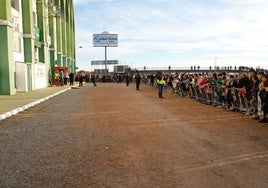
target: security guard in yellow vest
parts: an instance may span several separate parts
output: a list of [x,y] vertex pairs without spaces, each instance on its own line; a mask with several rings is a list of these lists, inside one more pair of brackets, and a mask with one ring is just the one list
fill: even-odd
[[158,76],[157,80],[158,92],[159,98],[164,98],[163,95],[163,90],[165,83],[165,79],[164,75],[159,75],[161,76]]
[[60,75],[58,71],[57,70],[54,74],[54,79],[56,87],[57,86],[59,86],[60,82],[59,84],[60,80]]

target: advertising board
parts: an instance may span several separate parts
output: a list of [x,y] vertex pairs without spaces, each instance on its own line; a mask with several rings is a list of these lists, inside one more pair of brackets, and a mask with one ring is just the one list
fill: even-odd
[[[105,61],[101,60],[97,60],[95,61],[91,61],[91,65],[105,65]],[[117,60],[108,60],[106,61],[107,65],[119,64],[119,61]]]
[[93,34],[93,46],[96,47],[118,47],[118,34]]

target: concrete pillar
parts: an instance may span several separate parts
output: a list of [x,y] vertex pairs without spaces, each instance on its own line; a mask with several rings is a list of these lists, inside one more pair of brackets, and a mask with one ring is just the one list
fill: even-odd
[[39,51],[39,61],[43,63],[48,63],[48,38],[49,34],[48,27],[48,11],[46,7],[45,2],[41,1],[39,1],[37,2],[37,6],[38,24],[38,28],[42,29],[40,34],[41,34],[40,38],[42,43],[41,47]]
[[11,95],[16,93],[15,84],[15,75],[14,73],[15,69],[15,65],[13,59],[13,26],[11,10],[11,1],[9,0],[1,0],[0,7],[0,34],[1,38],[0,47],[0,92],[1,95]]
[[[48,86],[48,73],[51,65],[50,64],[50,51],[49,47],[51,40],[50,41],[49,24],[49,16],[48,5],[48,1],[37,1],[37,11],[38,27],[39,27],[41,31],[40,34],[41,44],[42,44],[40,49],[39,50],[39,60],[38,64],[39,68],[43,69],[45,74],[45,78],[43,77],[39,77],[38,79],[43,82],[44,82],[45,85],[46,86]],[[40,83],[38,83],[37,82],[36,87],[43,87],[44,85],[40,85]]]
[[35,35],[34,24],[32,20],[33,20],[33,13],[32,0],[24,0],[22,4],[23,25],[23,27],[24,55],[24,60],[26,68],[27,69],[25,74],[27,82],[26,91],[32,91],[33,89],[33,80],[34,82],[33,75],[33,65],[35,61],[34,43]]
[[71,7],[70,10],[70,15],[71,31],[71,40],[72,52],[72,56],[71,54],[72,61],[71,65],[72,67],[72,71],[75,72],[76,68],[75,70],[76,64],[76,48],[75,33],[75,26],[74,11],[73,0],[70,0]]
[[56,19],[56,24],[57,36],[56,34],[57,42],[57,58],[58,64],[56,65],[61,66],[62,66],[62,54],[63,56],[62,47],[62,26],[61,22],[62,22],[61,18],[57,16]]
[[55,75],[54,68],[56,64],[55,63],[57,59],[57,36],[56,23],[56,19],[54,15],[50,15],[49,18],[49,33],[51,37],[50,55],[50,70],[49,70],[51,75],[49,76],[52,76],[48,79],[51,79],[52,82],[54,82],[54,75],[53,77],[54,73]]

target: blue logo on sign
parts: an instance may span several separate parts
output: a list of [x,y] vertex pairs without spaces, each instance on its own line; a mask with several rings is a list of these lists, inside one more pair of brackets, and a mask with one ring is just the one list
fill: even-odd
[[99,37],[99,35],[95,35],[93,39],[95,43],[96,42],[100,42]]

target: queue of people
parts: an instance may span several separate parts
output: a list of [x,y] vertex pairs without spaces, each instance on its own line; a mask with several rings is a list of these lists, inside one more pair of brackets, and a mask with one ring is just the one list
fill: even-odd
[[[214,73],[184,73],[166,74],[164,79],[166,84],[165,88],[184,97],[189,97],[208,105],[214,105],[218,107],[234,111],[244,112],[244,114],[258,120],[263,123],[268,122],[267,116],[268,108],[268,75],[263,72],[257,72],[253,69],[251,69],[247,72],[242,72],[239,74],[227,74],[226,72]],[[159,87],[159,80],[157,74],[153,74],[148,76],[147,75],[146,84]],[[155,77],[158,80],[155,82]]]

